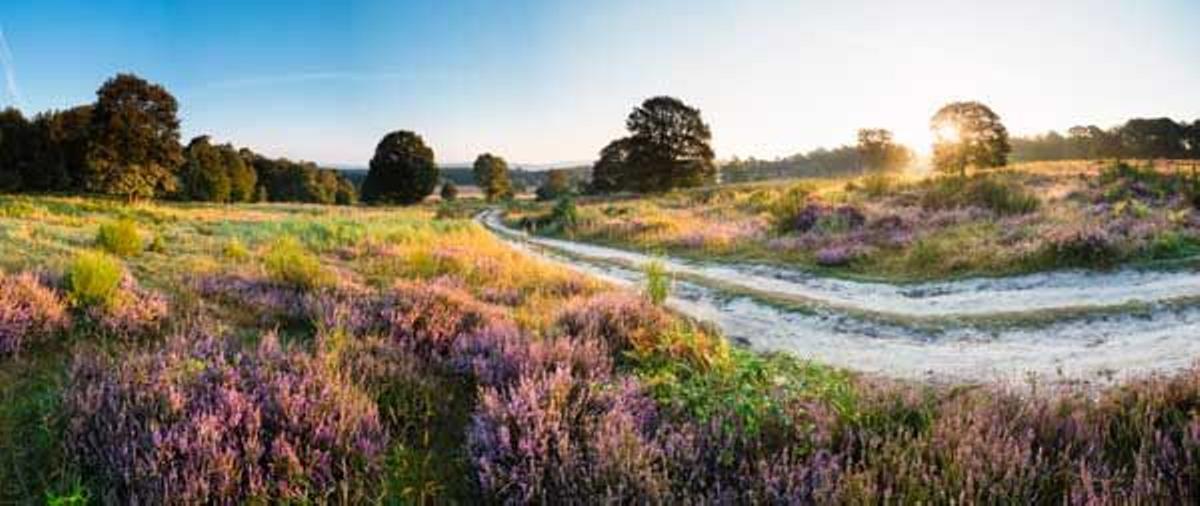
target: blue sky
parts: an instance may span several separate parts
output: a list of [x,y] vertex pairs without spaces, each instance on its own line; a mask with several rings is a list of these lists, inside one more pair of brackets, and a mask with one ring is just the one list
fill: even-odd
[[[1192,0],[966,1],[641,0],[495,1],[127,1],[5,0],[0,9],[0,24],[10,55],[0,54],[11,73],[18,105],[28,113],[91,101],[100,82],[119,71],[131,71],[164,85],[180,99],[185,137],[205,133],[273,155],[335,163],[366,164],[378,139],[389,130],[410,129],[422,133],[444,163],[466,161],[487,150],[522,163],[591,160],[605,143],[622,134],[624,116],[643,98],[672,94],[700,108],[713,129],[718,157],[775,157],[813,148],[852,142],[857,127],[886,127],[921,151],[928,147],[927,121],[937,107],[950,100],[978,99],[994,107],[1014,133],[1029,133],[1081,123],[1111,125],[1131,116],[1200,117],[1200,2]],[[0,100],[9,101],[8,84]]]

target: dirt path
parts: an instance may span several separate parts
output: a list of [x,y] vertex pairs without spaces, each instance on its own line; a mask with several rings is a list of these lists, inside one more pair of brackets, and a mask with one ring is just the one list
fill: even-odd
[[518,248],[621,283],[640,283],[640,265],[657,258],[679,277],[672,305],[687,314],[717,323],[728,336],[758,349],[784,350],[835,365],[901,377],[934,377],[953,380],[1023,380],[1032,375],[1051,381],[1102,381],[1188,366],[1200,353],[1200,273],[1128,270],[1103,273],[1059,272],[1002,278],[899,285],[832,279],[768,266],[691,261],[645,255],[617,249],[531,236],[503,225],[497,212],[486,213],[479,218],[486,227]]

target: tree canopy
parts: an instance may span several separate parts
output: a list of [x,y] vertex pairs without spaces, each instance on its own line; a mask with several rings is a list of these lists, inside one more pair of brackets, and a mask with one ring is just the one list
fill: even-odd
[[487,152],[478,156],[473,165],[473,171],[476,182],[488,201],[492,202],[501,199],[509,198],[514,194],[509,176],[509,170],[507,162],[502,158]]
[[396,131],[388,134],[379,142],[369,167],[369,171],[362,188],[362,201],[373,203],[395,203],[408,205],[418,203],[431,194],[437,185],[439,177],[433,150],[427,146],[419,135],[409,131]]
[[901,169],[910,163],[913,157],[911,151],[904,146],[894,142],[892,132],[885,129],[859,129],[858,134],[858,141],[857,148],[864,168],[868,170],[891,171]]
[[182,149],[179,142],[178,104],[175,98],[162,87],[130,74],[120,74],[105,83],[97,92],[97,101],[92,116],[92,137],[87,155],[87,171],[85,181],[87,188],[96,192],[122,196],[129,199],[148,198],[174,190],[175,172],[182,162]]
[[700,111],[673,97],[662,96],[647,99],[629,115],[625,124],[630,135],[612,142],[601,151],[600,160],[594,168],[595,178],[592,187],[594,191],[610,191],[623,190],[643,192],[659,192],[682,187],[693,187],[715,182],[717,174],[711,142],[711,131],[701,118]]
[[936,136],[933,148],[933,161],[935,168],[942,172],[964,175],[969,167],[979,169],[1003,166],[1007,164],[1007,157],[1011,149],[1008,138],[1008,133],[997,114],[986,106],[978,102],[955,102],[942,107],[931,119],[931,128]]

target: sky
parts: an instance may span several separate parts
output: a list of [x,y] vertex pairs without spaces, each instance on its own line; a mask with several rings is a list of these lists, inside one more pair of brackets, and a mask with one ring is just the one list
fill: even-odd
[[593,160],[607,142],[624,134],[624,118],[642,99],[671,94],[700,109],[711,128],[717,157],[775,158],[820,147],[853,143],[859,127],[887,128],[920,152],[929,150],[928,120],[940,105],[957,100],[980,100],[994,109],[1015,135],[1086,124],[1112,126],[1134,116],[1200,117],[1200,0],[961,1],[653,0],[476,1],[174,0],[4,0],[0,8],[1,103],[15,104],[28,113],[92,102],[97,86],[117,72],[131,72],[163,85],[179,99],[184,140],[201,133],[270,155],[345,165],[365,165],[382,135],[400,128],[420,132],[442,163],[468,162],[481,152],[493,152],[519,164]]

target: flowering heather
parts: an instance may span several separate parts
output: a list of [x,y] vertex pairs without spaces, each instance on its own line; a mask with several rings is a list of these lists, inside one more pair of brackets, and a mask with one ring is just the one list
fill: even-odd
[[6,275],[0,271],[0,357],[16,354],[32,342],[49,336],[67,327],[70,323],[65,304],[54,291],[46,287],[32,274]]
[[660,336],[670,329],[672,318],[664,309],[653,305],[642,298],[624,292],[609,292],[584,299],[577,299],[569,303],[559,316],[558,324],[562,333],[584,341],[599,341],[617,353],[628,350],[649,351],[658,345]]
[[478,301],[461,289],[445,283],[413,282],[402,281],[397,283],[386,297],[386,304],[382,312],[382,316],[387,325],[387,335],[396,342],[411,346],[422,355],[445,357],[449,355],[456,339],[476,332],[515,333],[516,328],[499,309]]
[[109,304],[87,306],[86,315],[104,334],[124,340],[138,340],[154,336],[161,332],[165,324],[169,311],[169,305],[166,298],[158,293],[141,288],[134,277],[126,273],[123,277],[115,296]]
[[281,349],[273,336],[267,335],[257,350],[241,351],[231,341],[207,336],[181,336],[171,340],[162,350],[112,360],[89,353],[80,354],[72,367],[63,405],[67,418],[66,448],[101,487],[92,490],[102,501],[118,503],[175,504],[270,502],[332,502],[355,503],[370,500],[378,489],[387,438],[371,401],[307,354]]
[[468,445],[483,491],[495,499],[511,504],[544,503],[603,503],[626,502],[665,497],[670,487],[662,466],[662,451],[646,431],[653,426],[656,410],[653,401],[640,393],[635,382],[622,382],[615,385],[578,381],[565,366],[552,371],[525,375],[510,389],[484,388],[468,437]]

